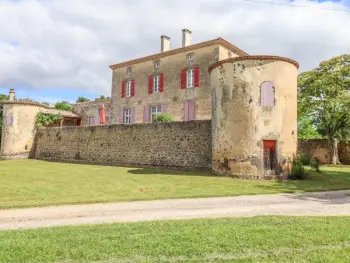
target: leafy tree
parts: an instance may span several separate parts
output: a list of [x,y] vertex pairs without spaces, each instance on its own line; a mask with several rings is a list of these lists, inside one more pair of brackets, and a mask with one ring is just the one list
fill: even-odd
[[54,114],[39,112],[36,116],[36,127],[40,128],[43,127],[47,126],[52,123],[56,122],[56,121],[61,119],[63,117],[59,114]]
[[76,102],[78,103],[79,102],[84,102],[91,101],[87,98],[83,97],[79,97]]
[[171,122],[173,121],[173,117],[170,115],[166,113],[158,113],[160,114],[155,114],[153,118],[155,122]]
[[72,106],[69,102],[65,101],[61,101],[63,102],[57,102],[54,107],[56,109],[62,110],[66,110],[70,111],[74,108]]
[[[3,119],[3,107],[0,103],[0,146],[1,144],[2,133]],[[3,100],[8,100],[9,98],[9,96],[4,94],[0,94],[0,101]]]
[[324,137],[317,131],[317,127],[314,126],[311,119],[308,118],[304,116],[300,116],[302,117],[298,117],[298,138],[303,139],[321,139]]
[[95,101],[102,100],[106,99],[107,98],[103,95],[102,94],[99,98],[95,98]]
[[298,78],[298,113],[301,119],[309,119],[312,124],[321,135],[328,139],[331,156],[331,160],[332,164],[338,164],[338,144],[339,140],[344,140],[349,139],[350,135],[350,55],[342,55],[323,62],[316,68],[311,71],[301,73]]

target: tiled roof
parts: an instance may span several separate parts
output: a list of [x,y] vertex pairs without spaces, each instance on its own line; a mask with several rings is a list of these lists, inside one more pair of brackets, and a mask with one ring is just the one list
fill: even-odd
[[250,56],[244,56],[232,58],[227,59],[219,61],[211,65],[208,69],[209,73],[210,72],[215,68],[225,63],[238,61],[251,60],[271,60],[282,61],[290,63],[294,65],[298,70],[299,66],[299,63],[294,60],[287,58],[278,56],[262,55],[254,55]]
[[20,100],[15,100],[11,101],[7,100],[0,101],[0,104],[15,104],[26,105],[37,106],[43,108],[42,112],[46,113],[55,114],[59,114],[64,117],[75,118],[80,118],[80,116],[71,111],[61,110],[51,108],[48,106],[44,104],[28,99],[18,99]]
[[164,57],[177,54],[179,53],[186,52],[209,46],[216,45],[221,45],[241,56],[246,56],[250,55],[248,54],[242,50],[222,38],[218,38],[216,39],[188,46],[170,50],[165,52],[163,52],[148,56],[128,61],[116,64],[110,66],[111,69],[115,69],[124,67],[139,63],[146,62],[146,61],[158,59]]

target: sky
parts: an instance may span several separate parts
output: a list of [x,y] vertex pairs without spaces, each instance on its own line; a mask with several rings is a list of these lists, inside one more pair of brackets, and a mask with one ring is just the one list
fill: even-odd
[[63,100],[74,102],[80,95],[92,99],[101,95],[110,96],[112,75],[109,65],[160,52],[160,35],[168,35],[171,39],[171,48],[181,47],[181,29],[186,28],[192,30],[192,43],[196,43],[222,37],[250,54],[283,56],[297,60],[301,66],[299,72],[313,69],[322,61],[343,54],[350,54],[350,0],[343,1],[269,0],[275,4],[260,3],[268,0],[179,0],[173,1],[159,0],[0,0],[0,93],[8,93],[10,88],[15,88],[17,98],[27,98],[52,103]]

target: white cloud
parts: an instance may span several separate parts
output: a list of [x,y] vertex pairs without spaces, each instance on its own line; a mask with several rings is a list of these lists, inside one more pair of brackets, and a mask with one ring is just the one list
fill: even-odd
[[[67,87],[75,90],[109,94],[111,85],[111,70],[107,67],[112,64],[159,52],[160,46],[159,36],[163,34],[171,36],[172,48],[180,46],[181,28],[190,28],[193,32],[193,42],[200,42],[221,36],[251,54],[266,54],[286,56],[297,60],[301,65],[301,70],[307,70],[316,66],[319,62],[341,54],[350,52],[350,13],[324,10],[318,8],[348,9],[345,2],[339,3],[326,2],[320,3],[303,0],[295,0],[292,4],[312,6],[316,8],[291,7],[250,2],[239,0],[195,0],[191,1],[179,0],[175,1],[153,0],[73,0],[23,0],[16,1],[0,0],[0,85],[20,85],[34,90]],[[286,0],[279,0],[278,3],[292,3]]]

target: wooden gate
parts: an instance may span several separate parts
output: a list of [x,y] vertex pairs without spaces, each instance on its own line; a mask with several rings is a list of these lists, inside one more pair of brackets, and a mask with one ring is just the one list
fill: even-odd
[[272,140],[270,141],[264,141],[264,149],[263,156],[264,166],[264,170],[267,172],[275,171],[276,167],[277,158],[276,157],[276,141],[272,141]]

